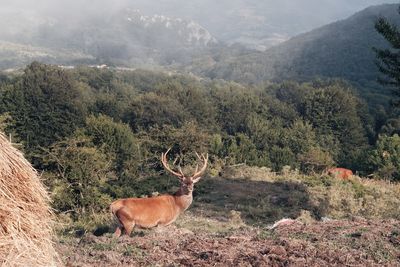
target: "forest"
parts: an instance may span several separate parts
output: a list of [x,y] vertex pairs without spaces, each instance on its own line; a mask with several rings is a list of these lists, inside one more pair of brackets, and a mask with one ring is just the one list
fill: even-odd
[[111,199],[138,196],[158,191],[165,191],[170,180],[161,175],[163,170],[160,160],[161,153],[171,147],[173,155],[180,156],[182,165],[190,165],[195,158],[194,152],[208,152],[210,156],[209,175],[218,176],[225,167],[240,164],[268,168],[277,173],[286,167],[307,174],[320,174],[329,167],[336,166],[349,168],[360,175],[372,178],[396,181],[400,179],[400,151],[399,122],[394,117],[395,109],[386,111],[383,107],[378,114],[370,112],[366,104],[349,84],[340,80],[316,80],[305,83],[287,81],[279,83],[268,83],[258,86],[246,86],[227,81],[202,79],[192,76],[142,70],[126,71],[111,69],[101,69],[83,66],[70,69],[34,62],[19,73],[8,73],[1,76],[0,95],[1,128],[41,173],[45,183],[51,191],[52,205],[60,213],[68,212],[73,220],[83,215],[107,209]]

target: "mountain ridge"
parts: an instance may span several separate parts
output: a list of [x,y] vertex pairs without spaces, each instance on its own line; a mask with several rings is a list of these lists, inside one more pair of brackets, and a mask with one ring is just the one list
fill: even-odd
[[368,7],[346,19],[329,24],[297,36],[264,52],[256,52],[223,59],[216,62],[212,68],[199,70],[201,74],[210,77],[249,83],[259,83],[266,80],[275,81],[281,81],[286,79],[304,81],[320,78],[340,78],[350,81],[367,99],[372,99],[378,96],[385,96],[389,95],[389,89],[383,87],[377,83],[377,79],[380,74],[375,62],[376,59],[372,47],[384,48],[389,46],[384,38],[375,31],[374,24],[378,17],[383,16],[394,23],[400,26],[400,16],[396,11],[399,4],[387,4]]
[[[0,61],[0,68],[6,68],[21,67],[30,62],[36,60],[54,64],[70,64],[76,62],[91,64],[105,64],[124,66],[161,65],[188,63],[193,53],[198,53],[212,46],[218,45],[218,41],[203,27],[192,20],[186,20],[159,15],[148,16],[141,14],[139,10],[124,9],[109,17],[89,17],[78,23],[66,23],[61,19],[57,20],[50,18],[37,22],[36,27],[27,27],[25,32],[18,34],[4,34],[0,41],[8,44],[0,47],[0,53],[3,57]],[[71,59],[68,58],[67,54],[71,54]],[[25,53],[28,49],[32,53]],[[35,20],[31,18],[33,25]],[[83,57],[77,57],[80,53]],[[47,54],[52,56],[42,56]]]

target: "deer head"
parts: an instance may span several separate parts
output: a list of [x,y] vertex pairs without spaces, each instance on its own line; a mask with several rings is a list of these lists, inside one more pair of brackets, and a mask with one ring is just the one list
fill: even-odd
[[[180,191],[177,192],[187,195],[187,194],[191,194],[193,192],[194,184],[198,182],[201,178],[201,176],[205,171],[207,167],[208,159],[208,155],[207,153],[205,157],[202,153],[201,157],[196,151],[195,153],[197,157],[202,163],[200,170],[199,169],[199,165],[197,164],[194,172],[195,173],[190,176],[188,176],[184,174],[180,165],[177,166],[177,171],[172,169],[169,165],[168,162],[167,155],[171,148],[170,148],[164,153],[162,153],[161,160],[162,163],[165,169],[179,179],[181,183]],[[178,158],[176,158],[174,162],[174,164],[175,164]]]

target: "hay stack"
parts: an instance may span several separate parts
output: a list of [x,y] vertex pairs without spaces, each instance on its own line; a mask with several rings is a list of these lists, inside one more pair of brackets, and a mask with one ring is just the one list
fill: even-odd
[[0,266],[54,266],[58,264],[57,259],[57,255],[52,245],[52,214],[48,203],[49,197],[36,172],[29,163],[18,150],[14,148],[4,135],[0,133]]

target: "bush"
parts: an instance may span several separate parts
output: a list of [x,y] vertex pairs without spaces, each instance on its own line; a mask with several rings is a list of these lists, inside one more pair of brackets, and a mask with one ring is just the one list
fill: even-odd
[[371,164],[374,168],[376,175],[379,177],[390,180],[400,180],[400,139],[399,135],[395,134],[393,136],[381,135],[378,139],[375,149],[371,153],[370,160]]
[[320,173],[327,168],[334,165],[335,163],[332,157],[329,153],[322,150],[318,147],[313,147],[315,148],[312,148],[308,151],[300,155],[299,155],[298,159],[300,163],[301,170],[306,173]]
[[101,211],[107,207],[112,200],[103,190],[108,179],[107,175],[111,166],[104,154],[99,151],[96,147],[91,146],[89,139],[85,136],[77,134],[65,141],[55,143],[47,152],[45,161],[51,172],[47,173],[47,179],[52,191],[53,207],[61,212],[72,212],[72,217],[77,218],[84,213]]

